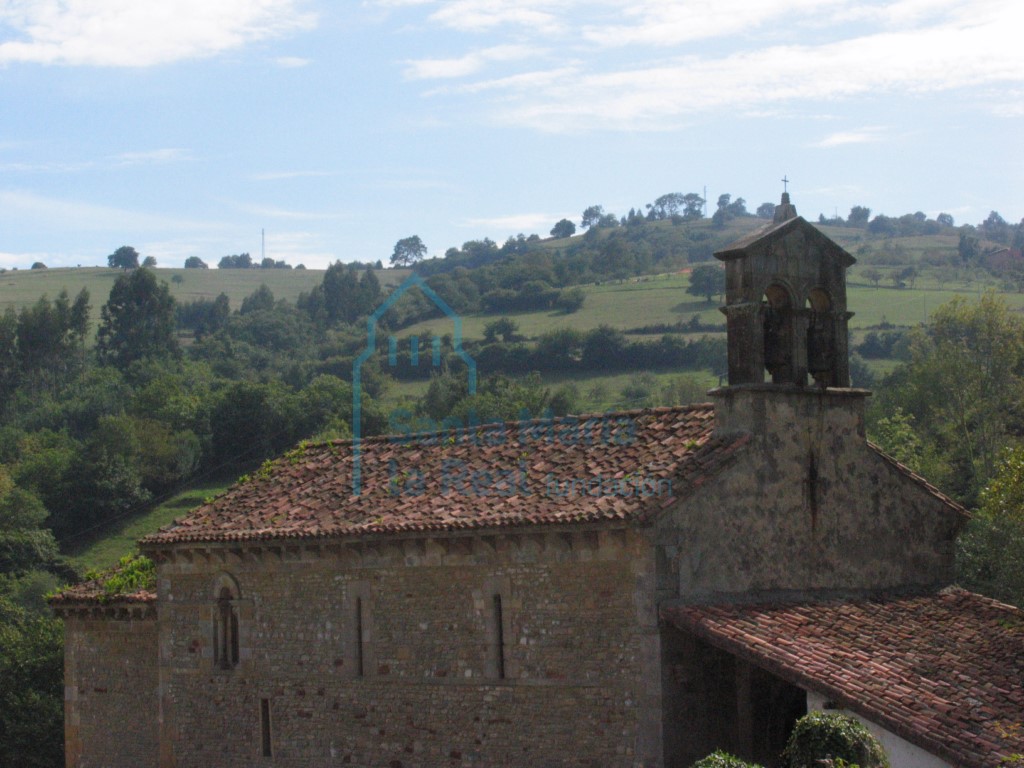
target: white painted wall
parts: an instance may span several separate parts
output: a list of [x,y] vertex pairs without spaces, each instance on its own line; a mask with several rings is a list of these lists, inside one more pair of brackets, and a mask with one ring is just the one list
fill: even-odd
[[[907,741],[879,725],[847,710],[828,709],[851,717],[862,723],[878,740],[886,752],[892,768],[955,768],[953,765]],[[815,710],[825,710],[826,697],[812,691],[807,691],[807,708],[809,712]]]

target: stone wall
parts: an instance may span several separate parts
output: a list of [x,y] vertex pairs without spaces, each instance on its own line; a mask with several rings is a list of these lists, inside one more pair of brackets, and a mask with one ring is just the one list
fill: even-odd
[[711,392],[716,401],[716,431],[727,433],[746,432],[752,436],[731,465],[712,477],[712,481],[658,520],[659,595],[663,598],[701,599],[761,591],[856,590],[948,584],[953,576],[955,535],[964,520],[958,511],[919,481],[900,470],[867,444],[864,433],[863,404],[865,391],[759,386],[725,388]]
[[[327,547],[178,549],[158,563],[164,722],[162,766],[388,766],[406,768],[418,766],[652,766],[660,763],[660,670],[651,549],[635,532],[578,532],[378,542]],[[213,628],[218,612],[215,596],[227,573],[238,588],[239,660],[231,670],[214,663]]]
[[157,625],[152,607],[101,606],[80,610],[67,609],[60,612],[65,620],[65,727],[66,765],[70,768],[140,768],[157,765],[158,745],[158,684]]

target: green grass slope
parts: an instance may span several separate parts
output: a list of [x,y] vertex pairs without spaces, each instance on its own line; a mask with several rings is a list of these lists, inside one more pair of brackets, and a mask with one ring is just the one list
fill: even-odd
[[[168,284],[172,295],[180,302],[214,298],[222,292],[228,295],[232,309],[238,309],[244,299],[266,283],[277,299],[285,299],[294,303],[300,293],[310,291],[322,282],[324,270],[202,269],[171,269],[155,268],[156,277]],[[10,307],[16,310],[34,303],[42,294],[53,300],[64,288],[72,298],[83,288],[88,288],[94,308],[104,304],[115,281],[122,274],[122,270],[96,267],[30,270],[8,270],[0,274],[0,313]],[[397,285],[409,275],[409,269],[377,270],[377,275],[383,286]],[[175,282],[175,276],[180,276],[182,282]]]

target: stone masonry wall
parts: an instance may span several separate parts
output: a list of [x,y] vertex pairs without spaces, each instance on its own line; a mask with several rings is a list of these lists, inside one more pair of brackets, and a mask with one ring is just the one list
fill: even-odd
[[[654,766],[660,759],[660,671],[651,550],[637,534],[622,531],[383,542],[356,546],[180,551],[159,565],[164,727],[161,766],[352,766],[404,768],[448,766]],[[213,663],[214,591],[226,572],[237,583],[240,645],[238,666],[225,672]],[[502,662],[497,655],[496,594],[501,595]],[[263,731],[269,714],[269,746]],[[362,624],[361,646],[354,626]]]
[[752,435],[733,465],[714,476],[713,481],[659,520],[659,593],[662,598],[702,599],[716,595],[753,591],[854,590],[929,586],[949,583],[953,576],[954,537],[963,520],[953,507],[879,455],[865,442],[862,392],[768,387],[731,387],[716,391],[716,429],[726,432],[746,432]]
[[98,608],[82,615],[72,613],[65,615],[65,725],[66,765],[70,768],[141,768],[158,765],[158,683],[157,624],[154,616],[139,618],[116,617],[114,609]]

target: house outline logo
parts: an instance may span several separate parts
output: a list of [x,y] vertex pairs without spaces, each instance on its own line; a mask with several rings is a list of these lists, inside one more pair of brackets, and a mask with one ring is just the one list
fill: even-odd
[[[353,396],[352,422],[353,436],[353,481],[352,496],[360,496],[362,491],[361,474],[361,380],[362,366],[377,350],[377,322],[409,289],[418,288],[453,322],[453,351],[466,363],[468,375],[468,391],[470,395],[476,395],[477,373],[475,360],[462,347],[462,318],[417,274],[413,273],[396,288],[375,310],[367,319],[367,347],[353,362],[352,384]],[[440,337],[435,335],[432,346],[432,365],[440,366]],[[418,337],[413,336],[411,340],[411,364],[416,367],[419,358]],[[395,366],[397,342],[394,336],[389,336],[389,362]]]

